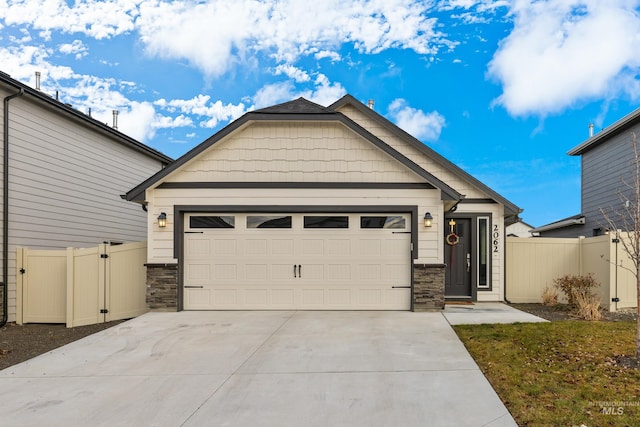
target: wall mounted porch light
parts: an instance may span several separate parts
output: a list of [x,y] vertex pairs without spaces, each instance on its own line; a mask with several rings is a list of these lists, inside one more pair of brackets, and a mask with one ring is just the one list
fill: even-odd
[[165,212],[163,212],[158,216],[157,221],[158,219],[158,225],[161,229],[162,228],[166,227],[167,223],[167,216]]
[[424,215],[424,226],[427,227],[431,227],[433,223],[433,218],[429,211]]

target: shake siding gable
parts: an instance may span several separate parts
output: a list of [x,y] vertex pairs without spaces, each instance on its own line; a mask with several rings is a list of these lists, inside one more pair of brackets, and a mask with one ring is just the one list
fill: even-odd
[[258,122],[214,145],[169,177],[166,182],[377,182],[424,183],[423,179],[397,162],[388,155],[339,123],[262,123]]
[[382,125],[375,121],[370,119],[361,113],[355,108],[349,105],[345,105],[338,110],[339,111],[386,143],[405,156],[462,194],[467,198],[483,198],[487,197],[485,194],[457,176],[436,162],[430,159],[423,153],[408,144],[393,134]]

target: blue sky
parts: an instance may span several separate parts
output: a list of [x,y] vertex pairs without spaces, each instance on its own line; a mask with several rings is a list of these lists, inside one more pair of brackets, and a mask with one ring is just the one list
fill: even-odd
[[175,158],[189,150],[245,112],[302,96],[325,106],[348,93],[365,103],[374,99],[376,110],[525,210],[521,216],[529,224],[539,226],[580,212],[580,159],[565,155],[567,151],[587,139],[589,122],[599,131],[637,108],[640,100],[640,0],[454,0],[432,1],[390,0],[322,0],[260,0],[179,1],[145,0],[74,1],[0,0],[0,70],[34,87],[36,70],[42,72],[42,90],[53,95],[58,90],[61,100],[110,124],[113,110],[119,110],[119,130]]

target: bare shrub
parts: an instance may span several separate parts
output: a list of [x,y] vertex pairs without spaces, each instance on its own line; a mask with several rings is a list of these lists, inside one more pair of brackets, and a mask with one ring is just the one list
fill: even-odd
[[542,293],[542,305],[553,307],[559,304],[558,297],[559,299],[559,293],[557,287],[552,287],[546,286]]
[[564,293],[570,306],[576,306],[575,296],[574,291],[586,295],[592,292],[593,289],[598,287],[599,283],[595,279],[592,273],[585,275],[565,275],[554,280],[554,284],[558,289]]
[[599,296],[591,291],[577,290],[573,289],[572,292],[572,296],[575,303],[574,312],[578,318],[586,320],[600,320],[602,316],[600,310],[600,303]]

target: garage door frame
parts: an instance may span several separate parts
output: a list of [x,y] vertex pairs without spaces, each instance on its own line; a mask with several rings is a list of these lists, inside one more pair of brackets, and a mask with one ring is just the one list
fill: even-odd
[[[184,311],[184,214],[201,213],[291,213],[296,214],[319,213],[394,213],[409,214],[411,223],[411,261],[418,258],[418,244],[417,240],[418,232],[418,205],[288,205],[174,205],[174,256],[178,261],[177,311]],[[414,286],[413,268],[411,268],[411,310],[413,310]]]

